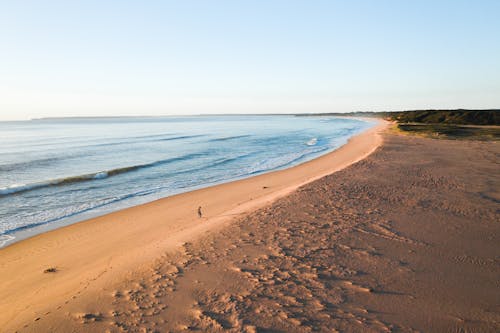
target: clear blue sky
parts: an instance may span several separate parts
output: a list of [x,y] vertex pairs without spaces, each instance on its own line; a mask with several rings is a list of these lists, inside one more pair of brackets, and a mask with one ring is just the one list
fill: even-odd
[[343,112],[358,110],[390,110],[424,108],[481,108],[500,107],[500,0],[398,1],[373,0],[359,1],[189,1],[0,1],[0,119],[22,119],[47,116],[188,114],[210,113]]

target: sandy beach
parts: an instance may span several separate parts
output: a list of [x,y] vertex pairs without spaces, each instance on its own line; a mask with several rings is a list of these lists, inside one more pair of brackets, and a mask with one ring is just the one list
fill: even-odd
[[256,333],[371,332],[500,333],[500,46],[498,42],[500,1],[197,1],[78,1],[6,1],[1,7],[0,116],[0,333],[160,333],[205,332]]
[[[379,332],[390,331],[413,332],[496,332],[500,327],[499,288],[498,207],[499,193],[498,156],[500,148],[497,142],[436,140],[395,134],[387,130],[385,123],[354,138],[339,150],[294,168],[167,198],[66,227],[19,242],[0,251],[0,332],[159,332],[200,331],[261,332]],[[201,206],[205,217],[197,218],[197,206]],[[43,273],[53,266],[56,272]]]
[[499,190],[498,159],[499,147],[497,142],[437,140],[385,133],[383,145],[374,153],[356,164],[311,183],[215,232],[183,245],[181,251],[166,255],[144,270],[131,275],[121,286],[82,308],[79,327],[132,331],[281,332],[496,332],[500,329],[499,288],[498,208]]
[[[183,194],[134,207],[42,234],[17,243],[0,250],[0,327],[7,332],[23,328],[29,331],[59,330],[66,331],[79,320],[80,312],[73,307],[91,303],[105,295],[110,295],[117,285],[131,273],[150,267],[151,262],[172,251],[177,251],[181,245],[257,209],[262,207],[292,192],[302,185],[339,170],[366,157],[380,145],[381,139],[379,133],[387,124],[381,124],[351,139],[349,143],[334,152],[292,168]],[[197,206],[202,206],[203,218],[197,218]],[[43,273],[47,268],[56,268],[55,273]],[[80,327],[85,331],[89,327]],[[61,315],[69,320],[62,320]]]

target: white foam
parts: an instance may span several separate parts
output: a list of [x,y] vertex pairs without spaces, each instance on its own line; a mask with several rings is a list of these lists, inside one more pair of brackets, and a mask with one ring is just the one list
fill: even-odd
[[15,239],[15,237],[10,235],[0,235],[0,247],[3,247],[6,243],[11,241]]
[[317,138],[313,138],[307,142],[306,145],[311,146],[313,146],[317,144]]
[[94,179],[102,179],[108,177],[108,173],[104,171],[103,172],[99,172],[94,175],[93,178]]
[[44,182],[44,183],[24,184],[13,184],[6,187],[4,187],[0,188],[0,195],[6,195],[32,189],[45,186],[50,184],[50,182]]

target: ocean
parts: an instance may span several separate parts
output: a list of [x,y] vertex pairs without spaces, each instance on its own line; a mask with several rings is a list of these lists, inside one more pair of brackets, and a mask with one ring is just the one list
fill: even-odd
[[300,117],[288,116],[222,116],[91,118],[46,119],[14,122],[0,122],[0,247],[22,238],[92,217],[172,195],[293,166],[327,153],[345,144],[350,137],[374,125],[373,121],[328,117]]

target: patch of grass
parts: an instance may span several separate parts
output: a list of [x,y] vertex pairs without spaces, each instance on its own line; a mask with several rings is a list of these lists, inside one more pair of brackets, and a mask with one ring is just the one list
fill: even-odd
[[398,124],[397,129],[404,133],[411,134],[415,134],[427,137],[451,139],[460,139],[488,141],[495,141],[500,140],[500,127],[496,126],[467,126],[444,124]]

